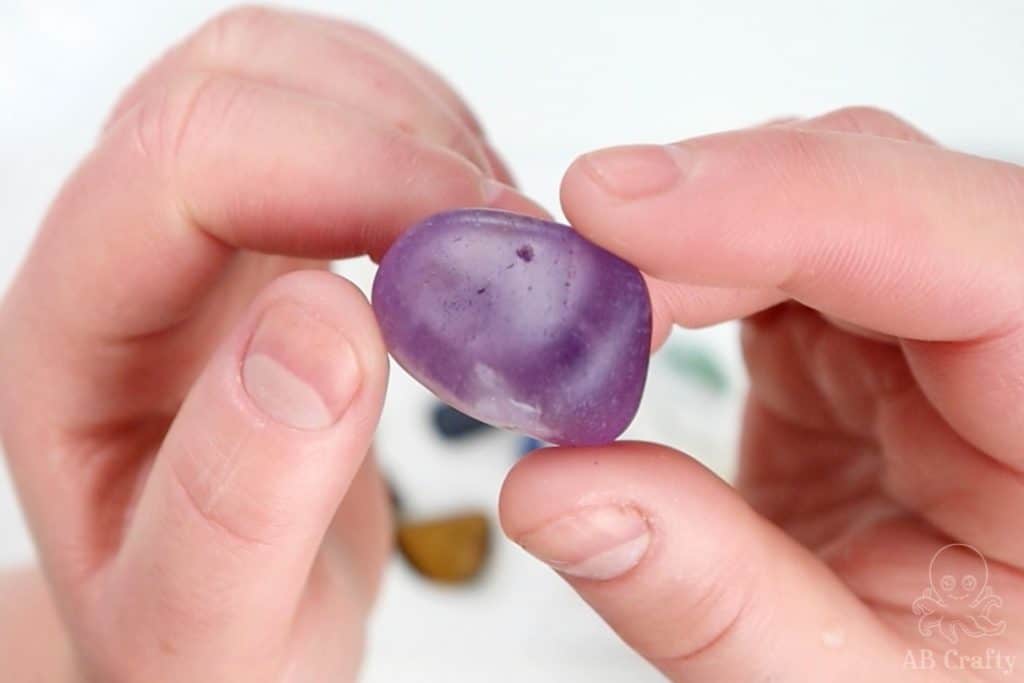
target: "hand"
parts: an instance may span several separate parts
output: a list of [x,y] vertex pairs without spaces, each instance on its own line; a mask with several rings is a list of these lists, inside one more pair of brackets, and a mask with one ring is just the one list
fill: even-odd
[[451,207],[487,204],[518,210],[536,210],[500,181],[509,181],[462,102],[433,74],[384,40],[354,25],[299,14],[247,9],[229,12],[211,22],[159,61],[123,96],[99,142],[58,196],[0,312],[0,427],[13,474],[75,655],[66,661],[22,661],[24,676],[10,671],[26,643],[49,642],[19,625],[4,625],[4,670],[15,679],[126,681],[335,681],[350,678],[359,661],[363,624],[389,547],[390,525],[382,483],[367,452],[385,392],[386,356],[371,310],[357,288],[326,271],[323,259],[383,251],[396,233],[428,214]]
[[942,149],[891,114],[852,108],[814,119],[708,136],[671,145],[616,148],[585,155],[569,169],[562,186],[563,207],[574,226],[648,273],[660,340],[672,322],[697,326],[744,315],[743,343],[751,380],[736,491],[680,453],[656,445],[621,443],[594,449],[545,449],[522,460],[506,482],[501,501],[503,525],[510,536],[556,568],[629,644],[675,681],[868,681],[1016,679],[1024,662],[1024,546],[1020,541],[1024,489],[1024,168]]

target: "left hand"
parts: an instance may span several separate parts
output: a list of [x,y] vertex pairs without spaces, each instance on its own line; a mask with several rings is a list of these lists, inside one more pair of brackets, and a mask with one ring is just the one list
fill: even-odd
[[[39,583],[0,586],[0,666],[4,680],[89,680],[107,683],[176,681],[337,681],[350,679],[361,660],[364,624],[386,559],[392,531],[383,487],[368,449],[384,399],[387,357],[371,308],[356,287],[325,271],[328,258],[381,253],[399,231],[435,211],[484,204],[519,210],[533,206],[500,181],[508,180],[462,101],[432,72],[380,37],[360,27],[327,18],[246,7],[217,17],[158,62],[125,94],[98,143],[58,195],[16,280],[0,306],[0,435],[63,625],[50,618],[26,623],[25,616],[49,614]],[[23,598],[32,604],[12,611],[10,603]]]

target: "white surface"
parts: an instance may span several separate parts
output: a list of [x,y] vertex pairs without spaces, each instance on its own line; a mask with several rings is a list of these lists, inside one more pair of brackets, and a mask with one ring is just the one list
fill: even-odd
[[[1018,75],[1024,60],[1024,2],[756,2],[469,2],[454,0],[411,3],[349,0],[303,4],[366,22],[406,45],[449,77],[472,103],[529,194],[556,211],[559,176],[575,155],[592,147],[626,142],[665,141],[789,114],[808,115],[847,104],[878,104],[902,114],[951,147],[1024,162],[1024,84]],[[220,3],[180,0],[173,2],[0,2],[0,287],[10,280],[48,201],[76,160],[88,149],[103,116],[118,91],[153,57],[212,13]],[[490,574],[471,589],[437,589],[423,585],[398,564],[390,576],[375,624],[365,681],[655,681],[553,575],[508,544],[499,542]],[[409,428],[409,420],[421,417],[427,398],[396,371],[381,437],[382,458],[415,511],[425,514],[478,505],[493,509],[502,474],[513,461],[510,437],[489,435],[452,451],[431,440],[425,426]],[[673,440],[722,465],[735,433],[725,425],[735,406],[722,404],[715,419],[665,424],[665,410],[647,409],[637,429],[640,434],[676,434]],[[6,479],[0,481],[0,566],[31,560],[31,546]],[[735,349],[726,330],[707,332],[735,368]],[[673,390],[651,387],[660,404]],[[367,268],[356,265],[357,279],[366,282]],[[717,424],[711,432],[696,430],[703,424]]]

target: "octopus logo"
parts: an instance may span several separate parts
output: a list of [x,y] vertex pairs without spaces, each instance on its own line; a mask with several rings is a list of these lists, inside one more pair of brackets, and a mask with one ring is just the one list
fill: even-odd
[[913,613],[919,617],[918,628],[922,636],[930,637],[937,633],[951,643],[957,643],[961,634],[973,638],[1002,635],[1006,628],[1006,621],[995,621],[991,615],[992,610],[1002,606],[1002,600],[988,584],[989,572],[987,561],[977,549],[967,544],[955,543],[940,548],[932,558],[929,568],[930,584],[913,603]]

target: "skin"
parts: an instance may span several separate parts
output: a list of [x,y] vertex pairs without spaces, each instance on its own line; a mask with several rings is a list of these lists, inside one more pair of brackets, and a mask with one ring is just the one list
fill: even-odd
[[[6,677],[21,681],[331,681],[352,679],[360,661],[364,625],[389,548],[391,528],[384,487],[367,452],[384,397],[388,361],[370,307],[355,287],[325,270],[326,258],[380,252],[407,224],[455,206],[484,205],[529,212],[540,210],[505,184],[509,179],[466,107],[437,76],[382,39],[357,26],[312,16],[249,8],[220,15],[166,55],[126,91],[93,150],[58,195],[20,272],[0,305],[1,431],[11,471],[39,550],[43,574],[11,574],[0,592],[0,656]],[[336,420],[310,428],[295,396],[270,396],[245,360],[259,342],[324,384]],[[348,352],[326,340],[344,338]],[[305,419],[301,429],[281,417]]]
[[[638,146],[596,151],[575,161],[562,182],[562,204],[574,227],[648,273],[660,323],[703,324],[739,317],[751,386],[744,420],[739,478],[732,489],[685,455],[653,444],[619,443],[597,449],[544,449],[521,461],[505,483],[500,504],[505,531],[547,560],[573,556],[572,535],[536,539],[547,523],[605,504],[636,510],[651,532],[647,552],[612,578],[565,577],[629,644],[674,681],[1014,680],[1024,653],[1024,552],[1017,538],[1024,505],[1024,329],[1021,227],[1024,223],[1024,168],[946,150],[889,113],[855,107],[806,121],[788,122],[683,141],[667,150]],[[946,575],[984,575],[1002,603],[993,615],[1006,622],[1002,633],[959,640],[949,661],[950,642],[922,635],[912,605],[928,585],[931,559],[950,542],[971,547],[941,554]],[[958,655],[984,655],[987,648],[1016,658],[1016,669],[964,670]],[[967,601],[947,600],[950,621],[978,612]],[[912,669],[906,656],[933,650],[934,669]]]
[[[508,187],[509,177],[464,106],[440,79],[393,46],[358,27],[317,17],[246,8],[222,15],[165,56],[124,95],[97,145],[57,197],[0,311],[0,434],[42,560],[42,573],[11,573],[0,590],[0,659],[16,681],[350,680],[359,664],[364,624],[388,549],[389,523],[382,485],[367,451],[384,396],[386,357],[370,308],[353,286],[323,271],[323,259],[382,252],[402,228],[431,213],[455,206],[490,205],[538,215],[543,211]],[[928,584],[931,558],[951,542],[968,544],[984,557],[1008,627],[998,636],[960,641],[961,653],[1024,650],[1024,552],[1016,540],[1024,507],[1024,326],[1021,319],[1024,170],[943,149],[889,113],[851,108],[821,117],[704,137],[664,148],[628,147],[585,154],[566,172],[562,194],[564,211],[579,231],[642,268],[651,286],[658,341],[673,323],[694,326],[740,318],[751,383],[737,486],[727,486],[686,455],[655,444],[619,443],[600,448],[541,450],[521,460],[508,477],[499,505],[508,536],[556,567],[623,639],[674,681],[705,681],[1008,680],[1002,671],[936,670],[906,670],[906,650],[946,646],[921,634],[911,606]],[[298,339],[320,322],[348,339],[349,353],[303,348],[303,361],[326,369],[336,420],[301,430],[277,419],[289,412],[246,381],[255,328],[270,319],[283,339]],[[581,516],[598,509],[632,520],[645,545],[595,578],[601,535],[578,538]],[[977,573],[978,554],[942,557],[945,574]],[[305,316],[270,316],[289,303]]]

